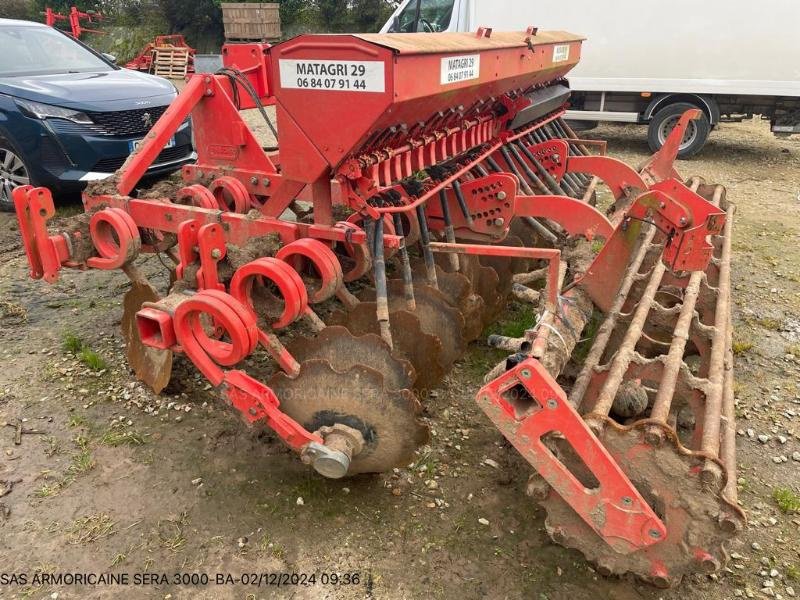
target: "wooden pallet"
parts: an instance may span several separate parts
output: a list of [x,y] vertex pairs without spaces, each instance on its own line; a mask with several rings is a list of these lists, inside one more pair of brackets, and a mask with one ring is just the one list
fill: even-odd
[[188,71],[189,59],[189,49],[177,47],[157,47],[153,51],[152,73],[159,76],[171,79],[182,79],[186,77]]

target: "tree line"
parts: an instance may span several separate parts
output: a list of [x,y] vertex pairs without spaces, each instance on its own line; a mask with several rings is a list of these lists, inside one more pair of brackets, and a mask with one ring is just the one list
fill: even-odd
[[[154,34],[183,34],[189,43],[202,52],[217,52],[224,39],[221,0],[1,0],[0,5],[0,18],[14,18],[42,21],[45,6],[66,14],[72,5],[85,12],[95,11],[105,15],[104,28],[123,29],[128,37],[145,39]],[[283,33],[287,37],[307,32],[341,33],[346,32],[375,32],[384,24],[400,0],[272,0],[279,2]],[[95,35],[89,42],[105,50],[114,50],[112,42]]]

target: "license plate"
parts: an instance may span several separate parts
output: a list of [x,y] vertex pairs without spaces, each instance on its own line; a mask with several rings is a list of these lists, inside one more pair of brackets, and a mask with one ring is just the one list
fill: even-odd
[[[129,150],[131,154],[140,147],[144,140],[140,139],[138,140],[133,140],[129,141]],[[165,149],[174,147],[176,142],[173,136],[167,143],[164,147]]]

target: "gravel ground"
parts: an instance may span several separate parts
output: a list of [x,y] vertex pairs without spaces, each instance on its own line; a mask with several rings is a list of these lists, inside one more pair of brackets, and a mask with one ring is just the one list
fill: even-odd
[[[600,577],[578,554],[550,543],[543,529],[543,513],[523,493],[531,468],[507,448],[472,400],[488,364],[485,347],[475,343],[425,408],[435,436],[411,467],[386,475],[335,482],[316,477],[270,436],[247,431],[192,369],[178,360],[175,382],[158,398],[133,381],[125,364],[118,328],[126,279],[114,274],[65,271],[56,286],[28,280],[15,222],[8,214],[0,217],[0,420],[37,430],[14,444],[15,427],[0,427],[0,573],[71,572],[166,573],[170,581],[141,586],[81,588],[33,583],[0,586],[1,598],[434,598],[583,599],[789,598],[800,592],[800,514],[800,456],[800,141],[774,139],[763,122],[722,125],[700,158],[679,164],[679,171],[725,185],[738,208],[734,245],[735,326],[740,500],[751,523],[731,549],[733,560],[720,574],[694,576],[673,590],[657,590],[628,579]],[[214,575],[269,572],[358,573],[358,582],[279,588],[214,584]],[[604,126],[588,135],[609,141],[610,153],[636,165],[648,155],[642,129]],[[175,573],[210,574],[213,583],[195,586],[171,580]],[[151,256],[142,266],[161,285],[166,284],[161,265]]]

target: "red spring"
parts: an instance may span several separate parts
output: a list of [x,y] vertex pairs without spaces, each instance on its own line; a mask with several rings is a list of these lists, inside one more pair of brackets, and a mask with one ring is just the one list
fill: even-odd
[[210,191],[214,195],[221,210],[241,214],[245,214],[250,210],[251,200],[249,192],[244,184],[236,178],[229,176],[225,176],[217,178],[213,181],[210,187]]
[[[218,386],[224,381],[225,373],[219,366],[234,366],[253,352],[258,343],[258,330],[255,315],[241,303],[231,296],[217,290],[202,290],[177,306],[174,316],[174,328],[178,344],[182,347],[187,356],[214,386]],[[211,322],[223,331],[229,342],[216,339],[216,334],[207,332]]]
[[203,185],[195,184],[183,188],[178,192],[176,200],[177,204],[185,205],[214,210],[220,210],[220,206],[214,193]]
[[141,240],[136,223],[128,213],[119,208],[106,208],[95,213],[91,218],[89,225],[92,240],[99,257],[92,257],[87,260],[87,265],[92,268],[107,270],[117,269],[133,260],[138,254],[141,248]]
[[230,285],[230,295],[247,308],[249,313],[255,317],[256,311],[252,296],[253,285],[256,280],[267,280],[277,288],[284,305],[280,317],[271,326],[275,329],[285,328],[301,317],[308,310],[308,297],[306,288],[298,273],[288,264],[281,259],[267,257],[258,259],[239,268],[234,275]]
[[276,258],[286,262],[293,266],[296,270],[302,271],[305,267],[303,258],[310,264],[319,280],[319,284],[309,297],[309,303],[317,304],[325,301],[332,297],[344,284],[344,277],[342,268],[334,252],[327,246],[318,240],[308,238],[304,238],[286,245],[277,252]]

